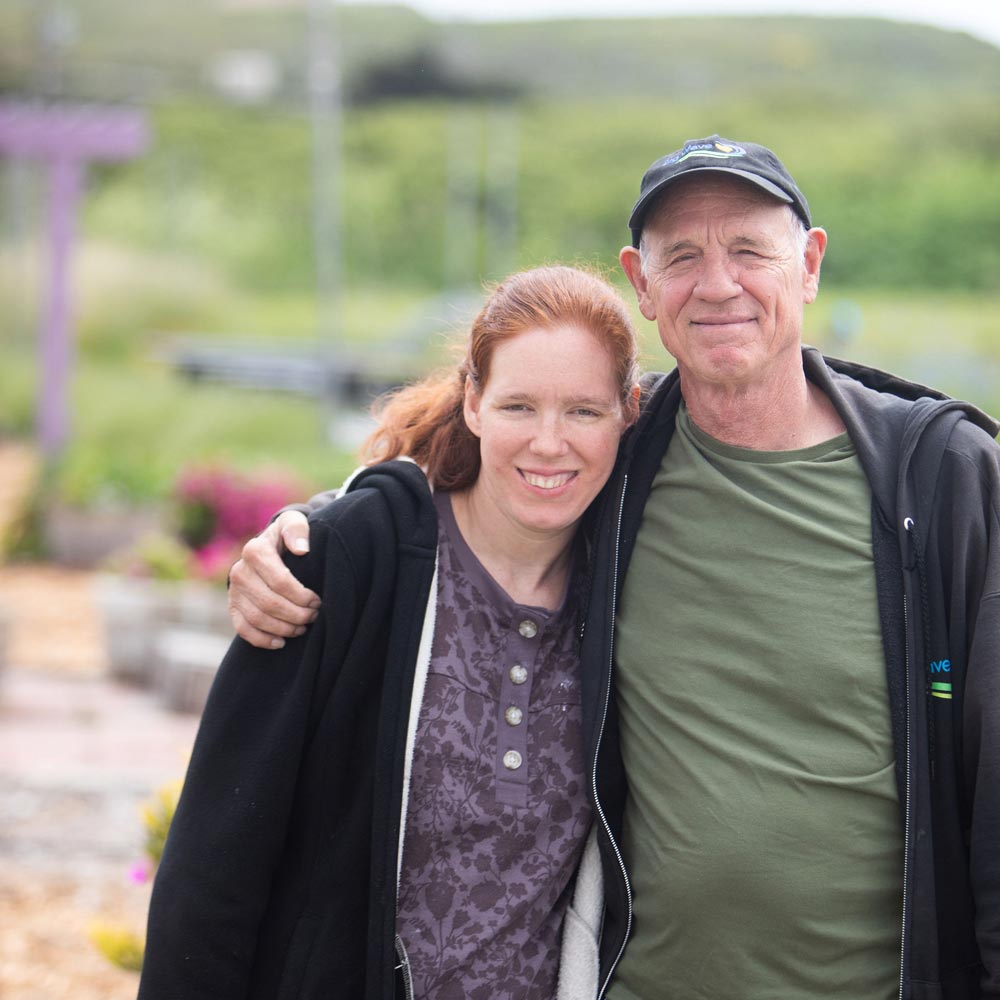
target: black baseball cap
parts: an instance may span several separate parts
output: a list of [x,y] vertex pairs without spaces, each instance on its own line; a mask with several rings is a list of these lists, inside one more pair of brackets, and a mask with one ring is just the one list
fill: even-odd
[[640,188],[640,197],[633,208],[628,222],[632,235],[633,246],[638,247],[645,218],[649,210],[668,185],[681,177],[699,172],[718,172],[732,174],[751,182],[792,207],[807,227],[811,229],[811,218],[808,203],[789,173],[776,155],[768,148],[749,142],[740,143],[714,135],[703,139],[688,140],[682,148],[655,161],[644,174]]

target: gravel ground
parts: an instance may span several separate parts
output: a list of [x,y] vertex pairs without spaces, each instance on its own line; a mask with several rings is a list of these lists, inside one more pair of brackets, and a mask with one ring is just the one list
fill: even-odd
[[0,675],[0,995],[5,1000],[126,1000],[135,996],[138,976],[113,968],[90,943],[86,930],[97,919],[143,932],[149,886],[128,881],[129,865],[141,856],[140,806],[159,785],[182,776],[197,724],[194,716],[169,713],[149,692],[128,688],[107,678],[101,624],[94,605],[90,574],[43,566],[0,566],[0,605],[6,621],[6,655]]
[[0,995],[6,1000],[129,1000],[136,996],[137,975],[113,968],[88,942],[87,928],[96,915],[113,914],[115,919],[141,929],[145,903],[132,887],[122,886],[119,872],[95,868],[91,872],[47,870],[34,871],[12,867],[6,857],[0,873],[0,909],[3,913],[3,929],[0,935]]

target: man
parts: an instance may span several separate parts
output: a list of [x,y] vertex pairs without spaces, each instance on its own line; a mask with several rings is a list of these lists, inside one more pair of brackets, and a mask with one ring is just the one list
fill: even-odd
[[[690,142],[649,167],[630,219],[633,242],[621,251],[620,263],[678,367],[647,381],[643,415],[627,437],[592,524],[593,585],[582,645],[584,711],[603,881],[597,995],[619,1000],[674,998],[1000,998],[1000,453],[997,423],[970,406],[862,366],[828,360],[801,344],[803,306],[815,298],[827,239],[794,180],[771,150],[714,136]],[[274,552],[279,536],[294,553],[304,534],[286,514],[248,548],[233,572],[232,614],[241,635],[262,645],[307,627],[313,597],[288,578]]]

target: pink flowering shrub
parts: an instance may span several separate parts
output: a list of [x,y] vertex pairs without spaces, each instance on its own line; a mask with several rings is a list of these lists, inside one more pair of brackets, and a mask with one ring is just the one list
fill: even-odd
[[154,532],[142,538],[125,552],[115,554],[107,563],[110,569],[127,575],[167,580],[199,579],[224,584],[229,569],[247,540],[261,531],[279,508],[308,496],[312,491],[293,475],[281,470],[270,470],[247,474],[217,465],[193,465],[178,476],[171,497],[171,530]]
[[211,581],[224,581],[228,570],[246,541],[262,530],[276,510],[307,495],[306,486],[284,471],[270,471],[249,475],[214,465],[190,467],[179,476],[173,494],[180,540],[191,550],[191,574]]

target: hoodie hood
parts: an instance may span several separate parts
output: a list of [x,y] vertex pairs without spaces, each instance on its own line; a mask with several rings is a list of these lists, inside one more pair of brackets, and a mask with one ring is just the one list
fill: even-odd
[[[927,445],[932,432],[937,443],[938,461],[951,434],[959,422],[966,421],[995,438],[1000,430],[1000,422],[972,404],[951,398],[939,391],[871,367],[824,356],[814,348],[804,347],[803,363],[806,376],[828,396],[846,425],[871,485],[877,506],[886,523],[893,524],[900,489],[905,490],[909,470],[918,445]],[[933,478],[922,478],[923,482],[934,482]]]
[[[973,433],[984,432],[994,439],[1000,431],[1000,422],[972,404],[951,398],[940,391],[864,364],[828,357],[813,347],[803,346],[802,354],[805,376],[828,396],[847,428],[872,489],[876,507],[885,524],[895,527],[897,503],[901,490],[906,490],[916,449],[930,443],[928,435],[933,431],[937,442],[937,464],[956,425],[964,422]],[[629,467],[635,450],[651,438],[668,436],[680,401],[680,379],[676,368],[667,374],[649,373],[642,380],[642,409],[638,420],[624,437],[620,457],[624,466]],[[929,504],[931,496],[922,498]]]
[[436,554],[437,542],[437,521],[422,516],[427,497],[430,492],[430,485],[423,471],[411,458],[399,458],[356,470],[344,486],[343,493],[350,494],[373,485],[391,499],[400,537],[407,539],[407,547],[411,549],[422,549]]

